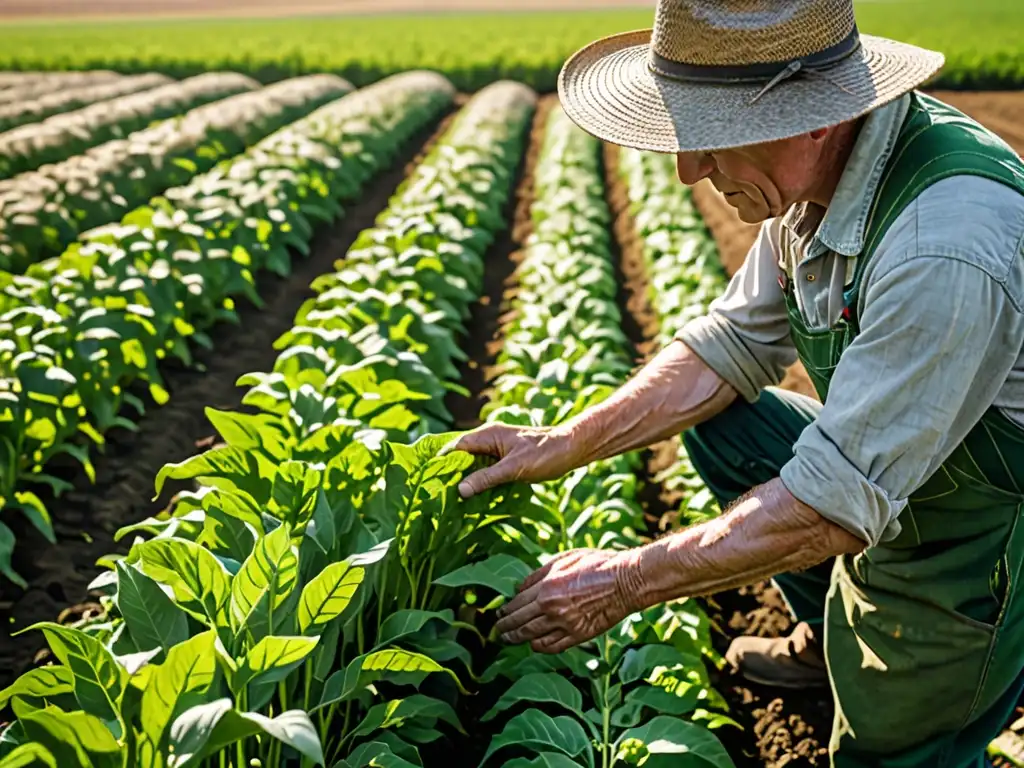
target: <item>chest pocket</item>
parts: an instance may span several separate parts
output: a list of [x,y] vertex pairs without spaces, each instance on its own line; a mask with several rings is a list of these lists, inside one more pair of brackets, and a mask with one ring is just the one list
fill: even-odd
[[849,309],[849,305],[857,299],[848,286],[855,285],[854,261],[834,252],[827,251],[807,261],[803,259],[805,244],[789,231],[780,238],[779,281],[783,289],[793,344],[820,398],[824,402],[832,376],[841,356],[857,334],[857,328]]

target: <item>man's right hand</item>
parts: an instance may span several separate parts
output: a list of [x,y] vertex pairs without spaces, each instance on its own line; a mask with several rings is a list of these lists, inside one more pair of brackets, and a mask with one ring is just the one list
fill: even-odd
[[524,427],[495,423],[480,427],[462,436],[447,450],[457,450],[497,458],[497,462],[466,477],[459,485],[459,493],[466,498],[503,484],[515,481],[540,482],[559,478],[584,463],[570,432],[554,427]]

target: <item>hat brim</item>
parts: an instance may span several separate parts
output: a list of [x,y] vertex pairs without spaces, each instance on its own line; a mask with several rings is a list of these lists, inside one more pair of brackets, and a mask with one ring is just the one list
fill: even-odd
[[879,37],[862,35],[859,50],[824,73],[802,72],[776,85],[755,100],[763,83],[711,84],[677,80],[654,73],[648,66],[651,30],[640,30],[603,38],[578,51],[564,64],[558,79],[559,96],[564,110],[577,125],[597,138],[626,147],[658,152],[713,151],[778,140],[853,120],[909,92],[932,77],[944,64],[943,54]]

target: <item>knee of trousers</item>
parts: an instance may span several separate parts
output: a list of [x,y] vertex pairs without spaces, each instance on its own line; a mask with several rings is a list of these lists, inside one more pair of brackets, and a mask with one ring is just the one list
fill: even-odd
[[718,498],[737,495],[758,484],[772,480],[793,456],[793,446],[803,429],[814,420],[820,405],[793,393],[765,389],[755,403],[737,400],[719,414],[684,432],[682,438],[685,449],[694,467]]

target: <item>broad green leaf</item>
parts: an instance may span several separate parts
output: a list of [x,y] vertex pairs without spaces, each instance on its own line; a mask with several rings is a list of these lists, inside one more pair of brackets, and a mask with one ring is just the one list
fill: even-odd
[[[709,730],[713,730],[727,725],[742,729],[742,727],[732,718],[720,712],[711,711],[704,708],[699,708],[694,711],[690,719],[694,722],[700,724],[705,728]],[[703,693],[707,689],[702,689]]]
[[47,749],[61,767],[102,768],[121,768],[122,762],[121,750],[107,726],[100,719],[84,712],[66,713],[52,706],[30,712],[22,711],[16,706],[15,714],[25,730],[29,743],[36,743]]
[[681,684],[672,693],[659,687],[646,685],[633,689],[626,695],[623,705],[611,715],[613,723],[620,727],[631,727],[639,724],[643,708],[648,708],[659,714],[679,716],[693,712],[701,702],[703,691],[702,686]]
[[167,727],[182,711],[201,702],[216,678],[217,668],[215,647],[216,637],[214,631],[207,631],[171,648],[166,655],[166,659],[151,675],[142,697],[141,710],[141,720],[143,731],[152,743],[161,749]]
[[317,502],[323,483],[322,473],[307,462],[291,460],[280,463],[273,479],[272,497],[274,516],[281,520],[297,532],[302,532],[315,511]]
[[483,585],[491,588],[507,598],[514,595],[517,587],[531,573],[531,569],[519,559],[507,554],[497,554],[484,561],[464,566],[437,579],[433,583],[440,586],[454,587]]
[[400,649],[387,649],[359,656],[348,664],[344,670],[338,670],[326,681],[320,702],[313,711],[337,702],[347,700],[367,685],[396,673],[419,673],[426,674],[441,672],[448,674],[456,683],[460,691],[468,695],[458,678],[453,672],[424,655]]
[[233,579],[231,585],[231,612],[234,625],[257,641],[271,633],[274,625],[274,613],[288,597],[298,581],[298,558],[291,541],[291,533],[288,525],[282,525],[271,533],[260,539]]
[[125,670],[129,677],[133,677],[140,673],[153,659],[163,652],[163,648],[157,647],[150,650],[127,653],[120,655],[115,655],[115,659],[120,666]]
[[224,567],[212,553],[196,543],[182,539],[153,539],[133,547],[132,555],[141,559],[144,572],[154,579],[171,587],[178,605],[199,619],[214,627],[228,627],[227,609],[230,597],[229,575]]
[[275,468],[271,460],[254,451],[249,451],[231,446],[227,446],[209,450],[178,463],[163,465],[156,478],[154,500],[158,498],[167,480],[197,479],[226,490],[237,488],[247,493],[258,501],[269,499],[272,485],[271,481]]
[[57,763],[53,754],[39,743],[31,742],[16,748],[0,762],[0,768],[41,768],[57,768]]
[[10,528],[2,522],[0,522],[0,573],[16,585],[23,589],[27,589],[27,582],[12,569],[12,555],[16,541],[16,538]]
[[11,685],[0,693],[0,710],[6,707],[12,696],[26,696],[44,698],[72,692],[74,688],[74,675],[69,667],[51,665],[30,670],[21,676]]
[[20,508],[34,527],[51,543],[56,543],[51,517],[44,503],[33,491],[16,491],[14,495],[16,503],[9,505],[13,508]]
[[368,735],[377,730],[381,729],[401,727],[408,722],[423,719],[429,724],[441,719],[453,726],[461,733],[465,733],[453,708],[447,703],[438,699],[419,694],[415,694],[404,699],[392,700],[378,704],[370,708],[363,720],[351,733],[352,738]]
[[263,450],[275,459],[284,459],[288,455],[285,446],[286,435],[282,429],[279,417],[268,414],[247,414],[231,411],[220,411],[207,406],[205,414],[218,433],[229,446],[247,450]]
[[542,673],[530,673],[519,679],[504,693],[496,704],[483,716],[482,721],[488,721],[501,712],[521,702],[556,703],[574,714],[582,711],[583,705],[582,694],[567,678],[559,674],[550,672]]
[[553,749],[570,757],[584,756],[588,765],[593,765],[593,758],[588,737],[581,724],[576,720],[567,716],[552,717],[539,710],[531,709],[515,717],[509,721],[502,732],[493,738],[481,764],[482,765],[499,750],[508,746],[539,750]]
[[378,648],[392,644],[403,638],[416,633],[432,621],[440,621],[447,625],[453,621],[452,611],[448,610],[440,612],[434,612],[408,609],[391,614],[384,622],[379,630],[376,647]]
[[266,636],[247,652],[239,667],[239,677],[237,685],[241,686],[246,683],[273,683],[282,679],[311,653],[319,641],[319,637],[288,637]]
[[365,570],[360,567],[352,567],[347,560],[331,564],[306,584],[302,591],[298,609],[298,627],[300,632],[304,634],[310,631],[317,631],[330,621],[341,614],[350,603],[365,574]]
[[124,620],[135,646],[142,651],[159,648],[165,651],[184,641],[188,635],[187,615],[180,610],[155,581],[134,567],[126,565],[122,560],[116,564],[117,586],[115,602]]
[[[378,741],[361,744],[354,749],[339,765],[343,768],[401,768],[420,768],[421,764],[410,762],[396,755],[388,744]],[[338,764],[333,768],[339,768]]]
[[285,711],[273,719],[256,713],[243,713],[233,709],[230,698],[216,701],[194,707],[183,713],[172,723],[170,742],[173,752],[167,768],[183,768],[196,764],[197,758],[215,754],[223,748],[243,739],[263,733],[275,738],[316,763],[323,764],[324,758],[321,744],[315,728],[306,713],[298,710]]
[[625,731],[618,740],[619,744],[628,739],[637,739],[645,745],[648,755],[643,765],[650,768],[736,768],[725,748],[716,736],[703,727],[672,716],[657,716],[646,724]]
[[85,712],[106,721],[118,720],[119,704],[128,675],[102,643],[93,637],[79,630],[53,623],[47,622],[33,625],[25,630],[42,629],[51,649],[64,666],[70,669],[74,677],[74,693],[79,704]]
[[563,754],[554,752],[541,752],[532,759],[526,758],[516,758],[510,761],[503,763],[503,768],[579,768],[580,763],[575,761]]
[[628,684],[646,677],[656,668],[662,666],[671,668],[680,665],[701,667],[703,663],[699,657],[685,654],[671,646],[662,644],[650,644],[638,649],[630,649],[624,655],[619,671],[619,678],[623,684]]

